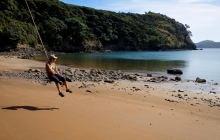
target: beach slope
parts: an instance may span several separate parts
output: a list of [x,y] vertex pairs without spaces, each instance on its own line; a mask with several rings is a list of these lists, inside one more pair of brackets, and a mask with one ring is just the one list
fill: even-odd
[[[82,140],[135,140],[133,139],[142,140],[150,139],[159,140],[164,140],[168,139],[173,140],[205,140],[209,139],[214,140],[219,140],[220,120],[220,106],[217,106],[219,102],[219,94],[212,94],[200,93],[188,90],[180,91],[171,87],[163,86],[163,83],[155,84],[145,82],[117,81],[113,83],[97,82],[73,82],[69,83],[69,87],[73,90],[73,94],[64,92],[65,97],[61,98],[58,94],[54,83],[47,84],[46,86],[34,81],[25,79],[4,76],[0,76],[0,139],[3,140],[51,140],[71,140],[75,139]],[[4,71],[16,71],[27,70],[30,68],[44,69],[45,64],[41,62],[11,58],[0,57],[0,73]],[[89,85],[85,88],[79,88],[84,84]],[[211,106],[208,100],[212,102]],[[217,104],[215,107],[213,101]]]

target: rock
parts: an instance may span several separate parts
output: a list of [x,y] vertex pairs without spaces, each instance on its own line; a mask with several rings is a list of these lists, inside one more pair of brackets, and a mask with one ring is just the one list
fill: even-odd
[[176,82],[177,81],[181,81],[182,80],[181,77],[177,76],[178,77],[175,77]]
[[72,76],[73,76],[72,72],[70,71],[65,71],[65,75]]
[[37,69],[35,70],[33,71],[35,72],[41,72],[41,70]]
[[200,79],[198,76],[195,81],[195,82],[200,83],[205,83],[207,81],[204,79]]
[[152,74],[147,74],[147,77],[152,77]]
[[174,102],[174,100],[166,99],[165,100],[170,102]]
[[109,83],[114,83],[114,80],[105,79],[104,82]]
[[170,81],[177,81],[175,79],[171,78],[170,77]]
[[212,91],[210,91],[210,93],[217,94],[216,92]]
[[86,90],[86,92],[93,93],[89,90]]
[[178,92],[185,92],[182,90],[178,90]]
[[168,77],[166,76],[161,76],[159,77],[158,78],[168,79]]
[[123,74],[122,79],[125,79],[135,81],[137,80],[137,77],[133,75],[124,75]]
[[135,91],[140,91],[142,90],[136,87],[132,87],[132,90]]
[[183,72],[179,69],[169,69],[168,68],[167,73],[172,74],[183,74]]
[[34,69],[29,69],[28,72],[34,72]]
[[141,75],[136,73],[135,76],[141,76]]

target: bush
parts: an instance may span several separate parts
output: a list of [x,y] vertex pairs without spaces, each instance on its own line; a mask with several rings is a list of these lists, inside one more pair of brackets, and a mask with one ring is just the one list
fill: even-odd
[[5,48],[6,50],[10,49],[14,49],[17,44],[19,43],[24,44],[28,44],[33,47],[35,47],[37,43],[37,35],[36,31],[32,25],[28,23],[19,22],[17,21],[13,21],[4,28],[2,32],[3,43],[6,48]]

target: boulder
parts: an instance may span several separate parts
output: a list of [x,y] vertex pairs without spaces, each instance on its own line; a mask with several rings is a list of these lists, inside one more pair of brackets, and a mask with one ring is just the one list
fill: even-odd
[[195,81],[195,82],[200,83],[205,83],[207,81],[204,79],[200,79],[198,76]]
[[183,74],[182,70],[178,69],[169,69],[168,68],[167,73],[172,74]]
[[176,81],[181,81],[181,77],[178,76],[176,77],[175,78]]

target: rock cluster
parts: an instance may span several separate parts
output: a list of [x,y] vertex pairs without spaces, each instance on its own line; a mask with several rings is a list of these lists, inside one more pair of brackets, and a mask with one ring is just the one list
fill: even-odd
[[[73,70],[69,68],[67,69],[58,69],[59,72],[64,76],[72,81],[76,81],[85,82],[89,81],[94,82],[98,82],[103,81],[109,83],[114,83],[115,80],[127,80],[134,81],[138,79],[138,76],[134,75],[125,74],[120,71],[112,70],[108,70],[90,69],[86,70],[82,69],[77,69]],[[29,70],[21,72],[17,72],[3,71],[5,72],[1,73],[1,76],[13,77],[17,77],[31,80],[35,82],[39,82],[43,84],[50,82],[45,71],[46,70],[34,69],[29,69]]]
[[22,59],[31,59],[35,56],[37,55],[41,55],[44,54],[43,48],[42,50],[40,47],[33,48],[27,47],[19,47],[14,50],[10,50],[10,52],[0,52],[0,55],[6,57],[6,58],[9,57],[16,57]]
[[191,103],[192,106],[195,106],[201,104],[198,102],[202,102],[207,104],[208,106],[213,107],[220,107],[220,102],[219,98],[213,99],[207,99],[200,97],[202,98],[196,97],[189,97],[188,94],[184,94],[182,93],[182,94],[179,92],[184,92],[185,91],[178,90],[178,93],[176,94],[172,94],[172,98],[177,98],[175,99],[167,99],[167,98],[164,100],[172,103],[178,103],[182,101],[186,101],[188,103],[192,101],[193,102],[197,101],[195,102],[197,103]]
[[168,77],[164,76],[157,76],[159,77],[154,77],[149,79],[149,80],[146,81],[149,82],[156,82],[154,83],[163,82],[167,82],[169,80]]

